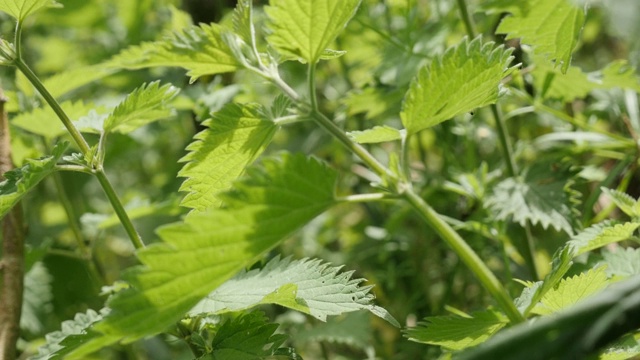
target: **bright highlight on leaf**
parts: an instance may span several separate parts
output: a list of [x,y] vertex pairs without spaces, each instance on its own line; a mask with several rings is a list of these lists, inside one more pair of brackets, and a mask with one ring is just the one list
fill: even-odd
[[562,73],[566,73],[569,68],[572,53],[577,43],[585,18],[585,11],[576,5],[570,0],[528,0],[529,6],[522,7],[519,13],[503,19],[496,31],[499,34],[507,34],[507,39],[520,38],[523,43],[532,45],[536,53],[549,56],[561,65]]
[[180,67],[188,70],[187,75],[191,77],[191,82],[204,75],[210,75],[235,71],[239,66],[231,51],[222,38],[222,33],[226,29],[218,24],[193,26],[180,32],[174,33],[159,41],[143,43],[139,45],[130,47],[113,58],[109,63],[112,67],[130,69],[137,69],[153,67]]
[[334,51],[326,52],[327,49],[345,27],[357,10],[361,0],[272,0],[265,10],[270,20],[269,24],[272,34],[267,38],[270,45],[286,58],[313,64],[319,61],[323,55],[332,58],[338,55]]
[[458,45],[449,49],[430,64],[422,68],[412,82],[409,90],[405,96],[401,114],[402,122],[410,134],[436,125],[455,116],[497,102],[500,81],[512,71],[508,66],[512,59],[511,50],[505,50],[503,46],[495,47],[493,43],[483,43],[479,37],[470,42],[466,39]]
[[37,160],[27,159],[27,164],[20,168],[9,171],[3,174],[6,179],[0,183],[0,219],[9,212],[20,200],[24,196],[36,186],[41,181],[54,170],[56,164],[62,156],[68,145],[67,141],[57,144],[52,151],[52,155]]
[[172,115],[172,110],[166,106],[178,93],[180,90],[169,84],[161,86],[158,80],[147,85],[143,85],[132,92],[116,107],[105,121],[104,126],[104,131],[109,132],[116,131],[122,133],[127,133],[156,120],[168,117]]
[[486,340],[509,323],[509,319],[504,315],[495,311],[484,311],[484,312],[473,313],[473,317],[447,316],[429,317],[417,327],[408,329],[406,333],[410,340],[422,343],[441,346],[451,350],[460,350],[480,344]]
[[226,209],[212,209],[207,212],[190,214],[184,222],[172,224],[159,229],[158,233],[163,242],[149,246],[137,253],[142,266],[131,270],[125,277],[132,288],[117,293],[108,305],[113,311],[92,329],[103,334],[76,349],[71,358],[80,358],[96,349],[123,339],[130,341],[149,335],[161,332],[180,318],[210,292],[251,264],[296,230],[327,209],[334,201],[334,188],[336,173],[317,160],[300,155],[283,154],[280,158],[272,158],[264,160],[261,167],[251,169],[246,178],[236,183],[233,191],[225,195]]
[[372,304],[374,297],[370,292],[371,286],[359,286],[365,279],[351,279],[352,272],[339,273],[340,267],[332,267],[318,260],[312,260],[306,259],[293,261],[289,258],[281,259],[277,257],[272,260],[262,269],[240,274],[226,282],[210,294],[189,312],[194,316],[201,313],[212,313],[216,314],[247,309],[262,304],[273,303],[309,314],[325,322],[328,317],[358,310],[368,310],[376,308],[375,315],[382,313],[386,314],[385,319],[399,328],[399,324],[386,311]]
[[348,133],[348,136],[358,143],[377,143],[398,140],[402,138],[401,131],[385,125],[383,126],[375,126],[374,128],[361,131],[353,131]]
[[223,203],[218,194],[231,188],[232,182],[238,178],[244,171],[268,146],[277,128],[274,122],[268,118],[266,110],[262,106],[255,104],[238,104],[230,103],[214,114],[211,118],[202,123],[209,128],[195,135],[195,141],[186,148],[190,152],[180,160],[187,163],[180,171],[179,176],[187,178],[179,190],[188,192],[181,205],[200,211],[219,206]]
[[26,17],[40,10],[45,7],[61,7],[61,4],[53,0],[0,0],[0,10],[10,15],[19,21],[23,21]]
[[609,282],[606,275],[605,267],[600,266],[587,272],[570,278],[564,279],[553,289],[546,293],[538,304],[533,308],[532,313],[540,315],[547,315],[571,306],[583,299],[603,289]]

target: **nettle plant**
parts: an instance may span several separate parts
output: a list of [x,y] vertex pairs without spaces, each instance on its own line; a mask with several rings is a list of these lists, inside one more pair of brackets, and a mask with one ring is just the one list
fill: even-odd
[[[478,34],[464,0],[457,1],[455,9],[467,34],[454,40],[436,35],[408,46],[367,20],[376,15],[375,1],[347,0],[272,0],[261,9],[241,0],[226,23],[194,25],[127,49],[81,76],[60,76],[42,82],[24,60],[21,43],[24,23],[31,14],[57,4],[50,0],[0,0],[0,9],[16,20],[14,41],[1,40],[1,64],[15,67],[49,105],[21,115],[12,126],[38,134],[46,126],[49,141],[65,133],[50,123],[57,116],[73,141],[71,152],[67,142],[58,142],[49,155],[4,174],[6,180],[0,184],[0,206],[4,217],[45,178],[66,170],[94,175],[134,247],[139,264],[127,270],[120,281],[103,290],[110,295],[103,309],[80,314],[63,324],[61,331],[50,334],[35,359],[82,359],[105,347],[130,343],[161,333],[185,340],[196,359],[233,359],[300,358],[304,356],[265,314],[251,309],[271,303],[326,321],[328,317],[365,309],[399,329],[403,327],[388,311],[374,303],[372,287],[320,259],[281,257],[274,249],[321,214],[338,205],[375,204],[409,209],[452,250],[492,299],[487,308],[469,314],[451,307],[452,315],[429,317],[416,325],[401,329],[408,340],[439,346],[444,358],[473,359],[627,358],[640,354],[637,331],[640,326],[640,251],[618,243],[632,244],[640,221],[640,202],[625,193],[638,165],[637,104],[632,101],[640,87],[633,68],[619,60],[590,75],[569,64],[585,21],[586,8],[565,0],[492,1],[482,5],[480,14],[501,14],[492,33]],[[179,88],[158,82],[142,84],[114,107],[93,108],[80,101],[59,103],[56,98],[72,89],[122,69],[134,70],[155,67],[185,68],[192,83],[204,76],[235,72],[252,80],[265,103],[231,102],[212,112],[182,158],[182,206],[190,210],[181,221],[157,228],[158,241],[146,247],[105,172],[104,163],[111,133],[125,134],[170,115]],[[349,111],[332,108],[326,95],[318,95],[318,70],[335,63],[347,69],[346,54],[364,33],[376,34],[413,56],[394,59],[407,65],[396,73],[392,90],[347,81],[356,95],[346,100]],[[473,122],[493,123],[501,156],[498,164],[472,163],[476,171],[457,174],[439,182],[430,181],[424,134],[459,132]],[[285,151],[261,157],[279,132],[313,123],[348,151],[349,166],[306,153]],[[632,137],[616,134],[583,114],[561,107],[596,90],[626,88],[626,118]],[[506,125],[509,119],[541,116],[566,130],[543,133],[528,147],[514,148]],[[439,214],[432,205],[438,202],[434,186],[471,204],[472,217],[456,219]],[[460,233],[464,232],[497,242],[504,253],[501,267],[484,262]],[[389,112],[388,120],[348,131],[343,128],[345,116],[368,112],[368,119]],[[548,263],[536,248],[550,232],[565,239]],[[93,255],[80,234],[76,250],[88,259]],[[594,205],[607,198],[611,205],[593,217]],[[593,169],[611,160],[617,161],[606,175]],[[629,220],[607,220],[616,206]],[[594,151],[592,164],[580,164],[575,158]],[[355,177],[365,184],[356,192],[347,182]],[[348,321],[326,332],[350,331]],[[358,29],[342,33],[355,15]],[[408,2],[407,13],[420,10]],[[516,50],[495,41],[519,45]],[[5,232],[3,244],[13,241]],[[459,127],[447,127],[453,118]]]

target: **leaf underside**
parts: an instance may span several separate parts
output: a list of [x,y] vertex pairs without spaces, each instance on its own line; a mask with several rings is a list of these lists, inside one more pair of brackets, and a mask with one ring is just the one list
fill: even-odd
[[280,158],[265,159],[259,167],[252,168],[244,179],[236,183],[233,190],[225,195],[225,210],[212,209],[207,212],[190,214],[183,222],[167,225],[157,231],[163,241],[140,250],[137,256],[143,265],[130,270],[124,277],[131,287],[117,293],[107,304],[113,310],[104,320],[93,326],[92,330],[101,334],[73,350],[71,358],[78,359],[100,348],[121,340],[129,342],[143,337],[161,332],[180,318],[210,292],[271,249],[293,232],[328,208],[333,203],[336,174],[317,160],[300,155],[283,154]]
[[[281,259],[277,257],[272,260],[262,269],[240,274],[226,282],[210,294],[189,312],[194,316],[201,313],[211,313],[216,314],[247,309],[261,304],[272,303],[294,309],[311,315],[324,322],[328,317],[359,310],[368,310],[375,307],[372,303],[374,297],[370,292],[371,286],[359,286],[365,279],[351,279],[352,272],[339,273],[340,267],[331,267],[326,263],[316,260],[305,259],[293,261],[289,258]],[[394,325],[400,326],[393,320]]]
[[26,17],[46,7],[60,7],[62,5],[53,0],[0,0],[0,10],[10,15],[19,21],[23,21]]

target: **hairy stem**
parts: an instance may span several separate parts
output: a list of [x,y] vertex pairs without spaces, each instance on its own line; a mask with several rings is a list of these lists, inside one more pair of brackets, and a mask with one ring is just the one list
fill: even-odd
[[[0,291],[0,359],[16,359],[16,345],[19,335],[24,283],[24,226],[21,206],[19,202],[2,220],[2,257],[0,261],[0,270],[2,274],[2,279]],[[4,179],[4,173],[13,168],[11,158],[9,126],[7,116],[4,110],[6,99],[0,89],[0,181]]]
[[[38,91],[62,122],[72,137],[83,154],[91,153],[90,147],[84,138],[71,121],[58,102],[44,86],[40,80],[21,58],[16,58],[15,63],[18,68]],[[105,174],[101,164],[93,164],[93,172],[98,179],[106,195],[129,237],[134,247],[138,249],[145,246],[133,225],[112,186]]]
[[523,317],[516,307],[513,301],[504,287],[491,271],[468,244],[461,238],[459,234],[444,221],[436,211],[432,208],[419,196],[414,191],[409,189],[403,193],[405,199],[421,216],[429,225],[454,251],[462,261],[475,275],[486,289],[498,303],[500,307],[506,314],[513,323],[519,323],[524,321]]

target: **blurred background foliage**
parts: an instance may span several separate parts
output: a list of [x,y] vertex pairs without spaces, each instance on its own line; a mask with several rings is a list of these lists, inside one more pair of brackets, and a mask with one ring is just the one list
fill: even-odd
[[[393,202],[339,206],[322,215],[274,252],[297,257],[318,257],[353,270],[373,284],[378,303],[408,327],[423,317],[442,314],[450,307],[470,312],[491,303],[486,293],[451,251],[404,205]],[[322,111],[332,115],[345,130],[359,130],[383,124],[399,126],[400,103],[416,71],[465,35],[454,0],[364,0],[358,13],[334,47],[348,52],[345,56],[319,65],[318,88]],[[181,179],[176,177],[187,145],[201,128],[199,123],[228,101],[270,103],[276,91],[250,72],[203,78],[191,85],[180,68],[115,72],[63,96],[62,100],[82,100],[111,105],[141,84],[159,79],[184,89],[174,103],[175,116],[125,135],[110,136],[105,165],[118,192],[134,218],[138,230],[147,243],[155,241],[155,228],[178,219],[187,210],[179,208]],[[73,234],[59,200],[61,195],[52,179],[48,179],[23,201],[28,223],[28,273],[21,348],[27,355],[43,342],[44,334],[59,329],[61,322],[89,309],[101,309],[105,299],[100,289],[120,278],[121,271],[134,264],[133,250],[96,181],[78,173],[60,173],[64,192],[76,210],[84,239],[92,249],[93,259],[78,257]],[[499,178],[503,160],[489,110],[479,110],[419,133],[411,147],[415,180],[425,186],[424,198],[439,212],[451,218],[473,248],[500,276],[529,279],[518,251],[524,230],[495,221],[482,205]],[[64,8],[42,11],[27,20],[24,37],[26,59],[42,78],[105,61],[128,46],[155,39],[193,23],[228,22],[234,0],[60,0]],[[631,195],[639,196],[636,148],[623,145],[593,146],[581,140],[549,144],[539,141],[542,135],[573,128],[549,112],[527,112],[510,119],[509,124],[521,168],[536,163],[573,184],[581,225],[589,225],[594,212],[586,200],[613,169],[621,168],[613,183],[623,182]],[[361,312],[322,323],[276,307],[263,309],[288,332],[300,354],[309,359],[359,359],[363,358],[426,359],[439,357],[439,349],[407,341],[398,330]],[[600,70],[615,60],[627,60],[636,68],[640,59],[640,2],[635,0],[599,1],[590,1],[588,18],[572,64],[588,72]],[[535,85],[535,72],[523,71],[509,80],[514,91],[500,99],[505,112],[531,106],[530,100],[630,139],[639,129],[636,93],[617,89],[592,91],[587,97],[575,99],[546,99]],[[342,172],[338,193],[347,194],[369,191],[368,172],[354,161],[349,153],[313,124],[303,123],[280,131],[268,151],[299,151],[325,159]],[[182,341],[161,335],[141,343],[102,351],[96,359],[190,359],[190,353]],[[0,84],[10,96],[10,117],[43,105],[33,88],[11,69],[0,71]],[[58,139],[44,139],[14,126],[11,130],[14,163],[46,154]],[[478,31],[500,43],[504,40],[492,35],[504,13],[495,10],[500,1],[470,1]],[[535,226],[532,231],[538,240],[540,264],[547,264],[552,252],[568,238],[562,232]],[[305,66],[288,62],[281,69],[286,82],[304,88]],[[386,143],[369,149],[383,162],[396,144]],[[0,33],[8,38],[14,23],[0,13]],[[255,1],[258,25],[265,19],[259,1]],[[527,54],[518,49],[516,54],[527,70]],[[522,286],[509,282],[513,294],[518,294]],[[54,118],[49,126],[61,126]]]

